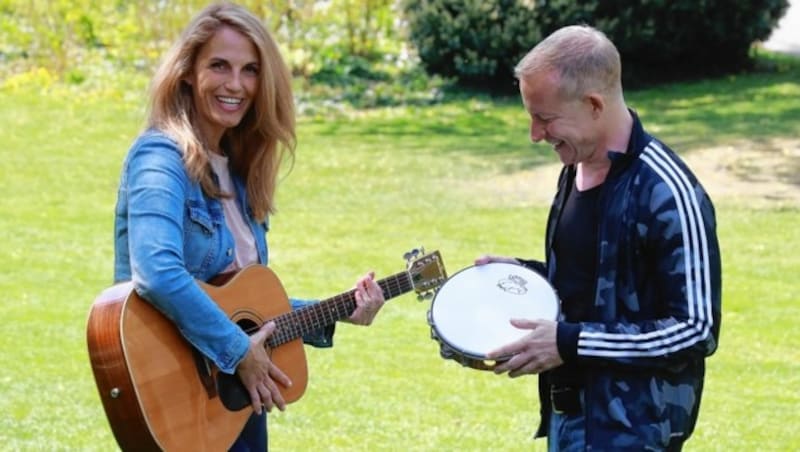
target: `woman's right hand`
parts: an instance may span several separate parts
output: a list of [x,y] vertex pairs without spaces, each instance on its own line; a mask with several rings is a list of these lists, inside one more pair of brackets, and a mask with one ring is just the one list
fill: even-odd
[[247,353],[237,367],[237,373],[249,393],[254,412],[260,415],[264,407],[269,413],[275,405],[282,411],[285,409],[285,402],[279,390],[278,383],[286,387],[291,386],[291,382],[287,375],[271,362],[265,347],[265,341],[274,333],[276,326],[274,322],[268,322],[250,337],[250,347]]

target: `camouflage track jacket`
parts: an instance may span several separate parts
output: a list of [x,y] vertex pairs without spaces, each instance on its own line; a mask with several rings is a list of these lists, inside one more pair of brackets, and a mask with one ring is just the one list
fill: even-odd
[[[586,439],[592,450],[641,450],[649,446],[666,445],[672,439],[688,438],[694,428],[699,408],[705,370],[704,359],[715,351],[719,335],[721,306],[721,267],[714,208],[709,197],[686,165],[673,151],[645,132],[636,114],[632,111],[634,123],[627,153],[609,152],[612,164],[599,200],[598,254],[599,260],[594,303],[589,320],[581,323],[558,323],[558,348],[565,361],[577,363],[584,371],[587,424]],[[546,273],[552,282],[556,266],[552,245],[560,213],[575,177],[575,167],[567,166],[562,171],[548,221],[546,241],[546,264],[529,260],[525,263]],[[541,377],[542,421],[537,436],[545,435],[550,403]]]

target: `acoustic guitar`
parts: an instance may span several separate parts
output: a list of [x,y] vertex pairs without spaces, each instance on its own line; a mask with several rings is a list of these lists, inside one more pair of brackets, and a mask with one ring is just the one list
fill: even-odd
[[[184,339],[172,322],[149,303],[139,297],[130,282],[115,285],[103,291],[93,302],[87,323],[87,338],[90,361],[101,400],[116,441],[123,450],[194,450],[224,451],[235,441],[252,412],[248,393],[238,377],[222,373]],[[350,316],[356,307],[354,289],[301,309],[293,310],[281,282],[272,270],[262,265],[253,265],[245,268],[220,282],[199,284],[229,317],[246,332],[254,332],[267,321],[275,321],[277,328],[265,345],[272,361],[289,376],[293,386],[280,388],[286,403],[297,401],[304,393],[309,378],[301,336]],[[447,279],[439,251],[426,254],[416,252],[407,256],[407,270],[377,281],[386,300],[414,290],[420,297],[428,296]]]

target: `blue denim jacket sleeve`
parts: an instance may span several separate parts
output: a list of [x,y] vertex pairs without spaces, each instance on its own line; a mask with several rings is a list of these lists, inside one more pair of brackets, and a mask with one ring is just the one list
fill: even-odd
[[125,245],[130,261],[130,276],[139,295],[148,300],[176,324],[183,336],[214,363],[223,372],[232,373],[249,348],[249,338],[213,301],[197,284],[194,275],[190,274],[184,261],[184,207],[190,185],[181,154],[173,142],[163,137],[138,140],[127,157],[120,194],[127,203],[127,225],[124,231],[116,230],[118,240],[121,233],[126,235]]

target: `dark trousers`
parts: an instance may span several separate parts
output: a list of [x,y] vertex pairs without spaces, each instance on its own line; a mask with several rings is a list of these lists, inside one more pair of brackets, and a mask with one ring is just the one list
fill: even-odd
[[249,418],[240,435],[228,451],[232,452],[265,452],[268,450],[267,433],[267,420],[266,411],[263,411],[261,415],[254,414]]

